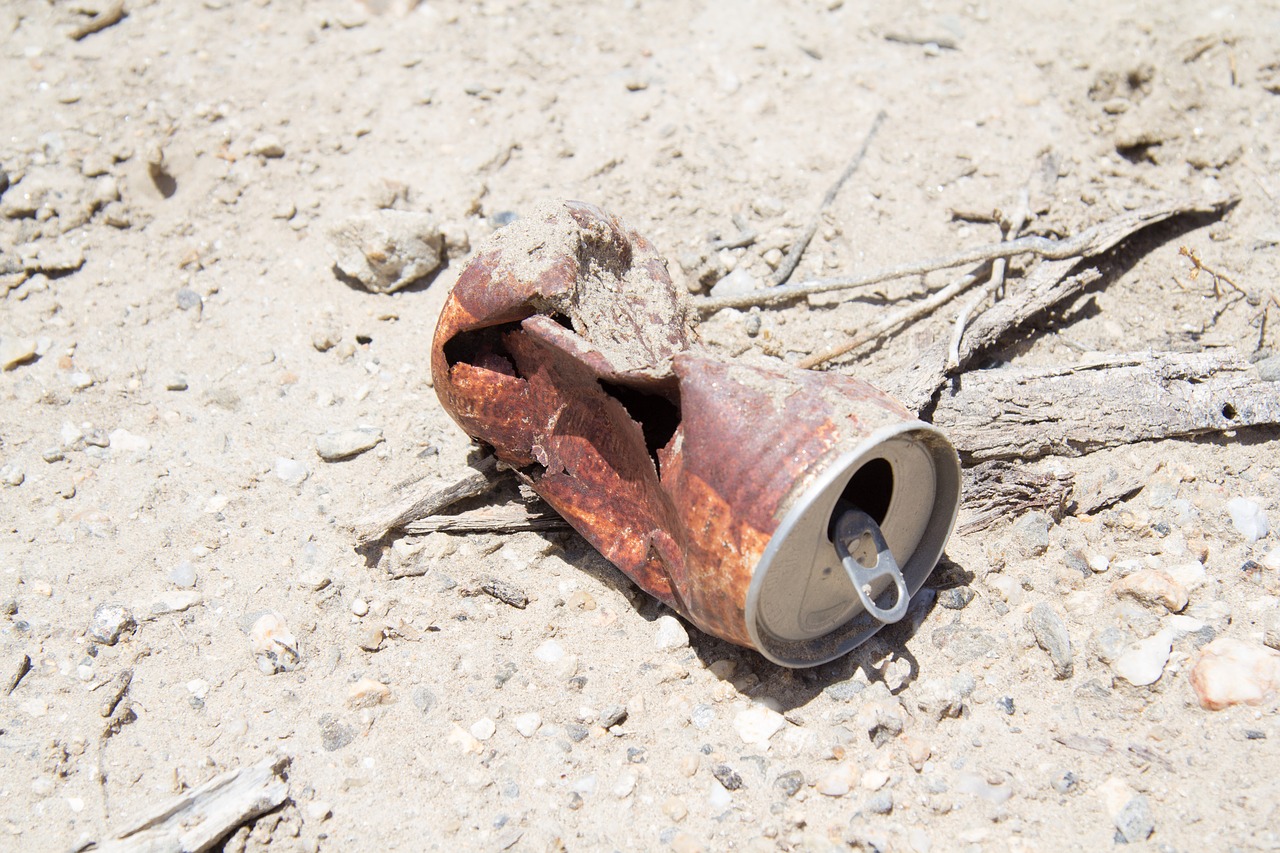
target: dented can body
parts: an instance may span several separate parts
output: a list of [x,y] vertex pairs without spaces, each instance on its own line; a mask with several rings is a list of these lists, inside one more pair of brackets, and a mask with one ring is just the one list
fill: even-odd
[[[722,359],[698,347],[687,296],[672,285],[664,265],[648,242],[596,207],[573,202],[545,207],[497,233],[463,271],[441,314],[432,351],[433,379],[442,404],[470,436],[485,443],[598,550],[642,588],[705,631],[789,666],[811,666],[845,654],[902,610],[933,569],[953,525],[959,498],[959,462],[947,438],[872,386],[852,377]],[[860,574],[853,539],[837,541],[837,530],[864,531],[874,563],[898,571]]]

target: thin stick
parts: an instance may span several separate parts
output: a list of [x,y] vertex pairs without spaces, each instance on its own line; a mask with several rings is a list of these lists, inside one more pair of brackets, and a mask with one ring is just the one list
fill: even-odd
[[[970,314],[989,297],[999,292],[1003,286],[1008,259],[1001,258],[994,261],[991,278],[979,291],[978,295],[962,308],[955,321],[955,328],[950,341],[946,370],[950,373],[959,367],[959,348]],[[1005,235],[1005,240],[1014,239],[1025,225],[1029,215],[1029,190],[1024,187],[1019,194],[1018,204],[1010,219]]]
[[836,181],[828,190],[805,234],[791,248],[771,279],[771,284],[775,287],[782,285],[789,279],[819,227],[823,213],[833,202],[843,185],[856,171],[864,159],[872,140],[886,117],[884,110],[878,112],[859,149],[851,159],[843,172]]
[[1129,211],[1084,230],[1074,237],[1058,240],[1036,236],[1028,236],[1005,242],[962,250],[953,254],[906,263],[859,276],[820,279],[724,297],[699,299],[695,303],[704,315],[723,308],[774,305],[817,294],[872,285],[884,281],[1028,253],[1049,259],[1088,257],[1105,251],[1133,232],[1177,214],[1216,212],[1235,202],[1236,198],[1229,198],[1177,200]]
[[809,369],[845,354],[900,327],[929,314],[971,286],[979,277],[975,274],[966,274],[933,294],[928,298],[894,313],[839,346],[824,352],[815,354],[800,362],[800,367]]

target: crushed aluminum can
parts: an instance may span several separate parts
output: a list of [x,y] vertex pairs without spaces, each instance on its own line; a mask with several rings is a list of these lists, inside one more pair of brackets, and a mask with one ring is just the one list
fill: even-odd
[[485,445],[634,583],[705,631],[792,667],[812,666],[841,656],[900,616],[932,570],[954,525],[960,490],[960,461],[944,435],[871,385],[851,377],[719,358],[698,347],[688,296],[672,284],[662,260],[646,240],[594,205],[568,202],[544,206],[493,235],[463,270],[441,313],[432,350],[433,380],[442,405],[468,434]]

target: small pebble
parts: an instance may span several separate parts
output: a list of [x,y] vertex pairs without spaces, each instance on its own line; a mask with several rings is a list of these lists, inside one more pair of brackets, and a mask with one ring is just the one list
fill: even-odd
[[1049,656],[1055,672],[1055,678],[1066,679],[1073,675],[1073,655],[1066,625],[1056,611],[1045,602],[1041,602],[1034,607],[1027,617],[1027,623],[1031,629],[1037,643]]
[[734,718],[733,727],[743,742],[761,751],[769,749],[769,741],[785,724],[785,719],[781,714],[763,705],[753,703],[751,707],[738,713]]
[[676,617],[669,615],[662,615],[656,621],[655,645],[658,649],[665,650],[683,648],[689,646],[689,639],[687,631],[683,625]]
[[996,704],[999,709],[1000,710],[1007,715],[1013,715],[1015,712],[1015,704],[1013,698],[1009,696],[1003,696],[996,700]]
[[617,799],[624,799],[631,795],[635,788],[637,780],[636,774],[630,771],[624,771],[619,777],[614,786],[611,793]]
[[525,609],[529,602],[529,597],[522,589],[506,581],[496,578],[489,578],[482,582],[480,588],[483,592],[500,601],[518,609]]
[[437,703],[437,698],[433,691],[424,686],[418,686],[414,691],[411,697],[414,704],[425,715],[430,713]]
[[1202,707],[1208,710],[1221,710],[1235,704],[1259,705],[1273,696],[1280,687],[1280,652],[1259,643],[1227,637],[1220,637],[1207,644],[1201,651],[1191,670],[1189,679]]
[[1119,597],[1127,597],[1151,606],[1160,606],[1172,613],[1177,613],[1184,609],[1188,602],[1188,591],[1165,572],[1152,569],[1142,569],[1123,578],[1112,585],[1112,591]]
[[515,728],[523,737],[528,738],[533,736],[542,725],[542,718],[538,712],[528,712],[516,716],[513,721]]
[[170,613],[183,612],[202,602],[203,598],[200,593],[189,589],[183,590],[173,590],[162,593],[151,606],[151,613],[159,615]]
[[1164,629],[1147,638],[1133,643],[1110,664],[1116,674],[1136,686],[1149,685],[1159,680],[1170,655],[1174,633],[1171,629]]
[[881,791],[868,798],[865,804],[866,810],[873,814],[886,815],[892,812],[894,805],[892,791]]
[[724,788],[729,791],[734,791],[743,787],[743,781],[740,775],[727,764],[717,764],[712,769],[712,773]]
[[89,637],[95,642],[114,647],[124,633],[136,630],[137,622],[129,609],[120,604],[102,604],[95,608],[88,630]]
[[479,741],[485,741],[493,737],[496,732],[496,723],[491,719],[486,717],[479,720],[472,724],[469,730],[471,735]]
[[24,339],[6,338],[0,341],[0,370],[9,371],[36,358],[37,352],[37,342],[33,339]]
[[662,809],[664,815],[674,823],[678,823],[684,820],[688,813],[688,810],[684,802],[680,797],[673,796],[668,798],[663,802]]
[[254,623],[250,631],[251,650],[257,660],[259,668],[264,674],[270,675],[295,669],[299,661],[298,644],[288,628],[283,617],[277,613],[269,611],[260,616]]
[[15,487],[22,485],[25,480],[25,472],[21,466],[10,463],[0,467],[0,482],[3,482],[6,486]]
[[358,640],[357,644],[362,650],[370,652],[376,652],[381,649],[386,637],[385,630],[381,625],[375,625],[362,632]]
[[557,641],[548,639],[535,648],[533,652],[534,657],[538,660],[545,663],[557,663],[565,658],[565,652],[563,648]]
[[251,153],[270,159],[284,157],[285,149],[279,137],[274,134],[266,133],[255,138],[250,145]]
[[1234,527],[1250,544],[1268,535],[1269,529],[1267,517],[1257,502],[1241,497],[1236,497],[1227,502],[1227,511]]
[[358,597],[352,600],[350,607],[352,614],[358,617],[363,617],[367,615],[369,611],[369,605],[367,601]]
[[278,457],[275,462],[274,471],[277,478],[291,485],[299,485],[307,479],[309,472],[304,464],[295,460],[283,457]]
[[189,561],[181,561],[173,568],[169,574],[169,581],[181,589],[192,589],[196,584],[196,572],[194,567]]
[[347,459],[368,451],[384,441],[381,429],[372,427],[361,427],[346,430],[330,431],[318,437],[316,441],[316,451],[318,456],[325,461],[331,462]]
[[826,773],[817,783],[815,787],[818,792],[826,796],[835,797],[844,797],[852,788],[856,779],[856,770],[851,763],[841,763]]
[[187,311],[199,308],[203,305],[202,297],[196,292],[189,288],[183,287],[177,291],[176,298],[176,302],[177,306],[180,310]]
[[797,770],[791,770],[780,774],[775,780],[774,785],[788,797],[794,797],[796,793],[800,791],[804,784],[804,777],[801,771]]
[[347,702],[349,706],[356,709],[373,707],[390,701],[391,693],[389,686],[367,677],[363,677],[349,686],[347,693]]
[[1072,771],[1065,771],[1053,777],[1051,784],[1054,790],[1060,794],[1066,794],[1076,789],[1079,779]]
[[971,603],[975,596],[975,591],[971,587],[963,586],[939,590],[937,594],[937,602],[944,608],[952,610],[962,610]]
[[626,707],[620,704],[615,704],[607,707],[600,713],[599,718],[600,725],[607,730],[624,722],[628,716],[628,712]]

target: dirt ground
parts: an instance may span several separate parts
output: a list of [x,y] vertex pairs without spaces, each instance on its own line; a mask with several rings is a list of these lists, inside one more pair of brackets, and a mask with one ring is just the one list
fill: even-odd
[[[882,109],[887,114],[860,168],[829,207],[794,279],[861,272],[1001,239],[987,212],[1012,209],[1030,177],[1052,164],[1026,233],[1063,237],[1134,206],[1182,195],[1238,195],[1229,213],[1156,229],[1112,255],[1091,292],[999,354],[1017,365],[1072,364],[1093,352],[1234,350],[1262,364],[1277,344],[1280,247],[1280,5],[1273,2],[1041,3],[630,0],[614,3],[423,0],[128,0],[121,21],[77,34],[105,0],[10,0],[0,6],[0,469],[0,850],[72,850],[109,839],[136,815],[225,771],[287,756],[288,801],[229,836],[225,850],[1096,850],[1127,842],[1148,850],[1278,850],[1280,730],[1274,693],[1216,712],[1201,708],[1187,674],[1210,639],[1276,643],[1280,564],[1273,532],[1251,541],[1227,514],[1238,498],[1280,523],[1280,464],[1274,427],[1156,442],[1034,463],[1067,477],[1135,478],[1146,488],[1093,515],[1028,513],[956,538],[909,619],[838,662],[796,672],[678,625],[573,535],[527,533],[400,539],[376,560],[357,553],[348,527],[409,478],[455,479],[464,469],[470,442],[439,408],[426,368],[435,316],[469,249],[542,199],[579,198],[612,210],[656,245],[680,283],[763,279],[800,234]],[[946,279],[901,279],[855,301],[824,297],[778,309],[721,311],[702,325],[703,340],[721,353],[800,361]],[[371,293],[334,274],[329,232],[338,223],[385,208],[427,213],[446,236],[446,262],[435,276],[392,294]],[[834,368],[876,382],[949,330],[955,306]],[[1151,569],[1175,580],[1186,602],[1122,597],[1120,579]],[[344,462],[317,456],[329,433],[360,429],[382,442]],[[274,675],[256,660],[250,632],[265,612],[279,615]],[[1069,638],[1069,674],[1037,639],[1047,607]],[[531,599],[524,610],[473,592],[490,575],[520,587]],[[1156,666],[1153,684],[1122,676],[1135,655]],[[1231,282],[1194,276],[1183,245]],[[745,229],[758,235],[748,246],[715,249]]]

